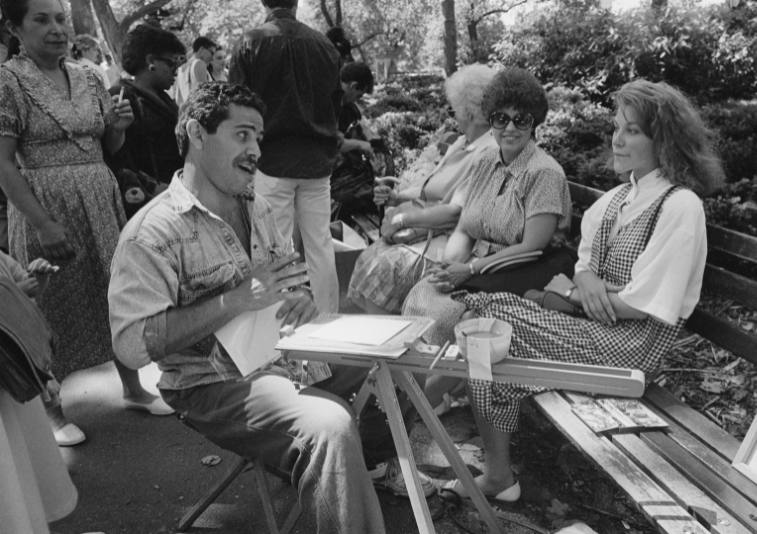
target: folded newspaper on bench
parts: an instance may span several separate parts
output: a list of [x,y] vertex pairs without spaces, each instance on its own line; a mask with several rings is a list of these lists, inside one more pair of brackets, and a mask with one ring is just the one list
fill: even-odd
[[566,397],[570,400],[573,413],[595,432],[600,433],[604,432],[615,433],[631,432],[643,429],[664,428],[668,427],[667,423],[637,399],[610,397],[593,397],[572,393],[566,393]]

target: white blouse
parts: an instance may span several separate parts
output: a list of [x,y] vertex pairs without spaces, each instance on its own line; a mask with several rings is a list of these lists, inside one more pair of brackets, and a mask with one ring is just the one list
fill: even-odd
[[[675,324],[679,318],[687,318],[693,311],[699,299],[707,254],[706,227],[704,210],[700,198],[689,189],[679,189],[666,200],[660,212],[657,225],[646,248],[638,257],[632,267],[631,280],[618,296],[626,304],[669,324]],[[615,237],[619,228],[634,220],[673,184],[656,169],[638,180],[632,175],[630,179],[632,187],[620,209],[620,213],[611,231],[610,240]],[[579,258],[575,268],[576,273],[589,270],[592,244],[606,210],[619,186],[602,195],[583,215],[581,229],[581,240],[578,251]]]

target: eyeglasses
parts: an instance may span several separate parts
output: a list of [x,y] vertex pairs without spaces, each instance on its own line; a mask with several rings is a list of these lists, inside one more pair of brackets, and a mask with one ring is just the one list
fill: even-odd
[[160,56],[156,56],[155,59],[164,62],[169,68],[173,70],[177,69],[180,65],[181,63],[171,58]]
[[488,121],[491,127],[497,129],[505,129],[511,121],[518,130],[528,130],[533,126],[535,118],[529,113],[518,113],[512,116],[504,112],[498,111],[490,114]]

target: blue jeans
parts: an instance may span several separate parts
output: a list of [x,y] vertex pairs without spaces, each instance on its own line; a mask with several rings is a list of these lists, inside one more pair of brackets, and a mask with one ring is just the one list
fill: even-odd
[[269,464],[290,472],[292,485],[297,489],[303,511],[315,517],[318,534],[384,533],[385,529],[380,505],[366,468],[361,446],[361,438],[353,419],[351,410],[343,399],[359,386],[367,373],[365,369],[332,365],[334,375],[322,389],[313,387],[298,391],[286,375],[273,372],[258,373],[245,378],[181,390],[161,390],[162,396],[184,422],[221,447],[246,457],[259,457]]

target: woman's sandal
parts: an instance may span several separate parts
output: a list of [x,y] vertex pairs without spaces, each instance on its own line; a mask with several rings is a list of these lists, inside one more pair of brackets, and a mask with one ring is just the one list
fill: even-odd
[[[518,480],[513,485],[494,495],[485,495],[486,499],[501,503],[512,503],[518,501],[521,495],[521,488]],[[449,497],[445,497],[445,493],[450,494],[453,498],[458,499],[469,498],[467,491],[462,484],[459,479],[453,479],[444,484],[440,489],[440,497],[446,500],[450,500]]]

